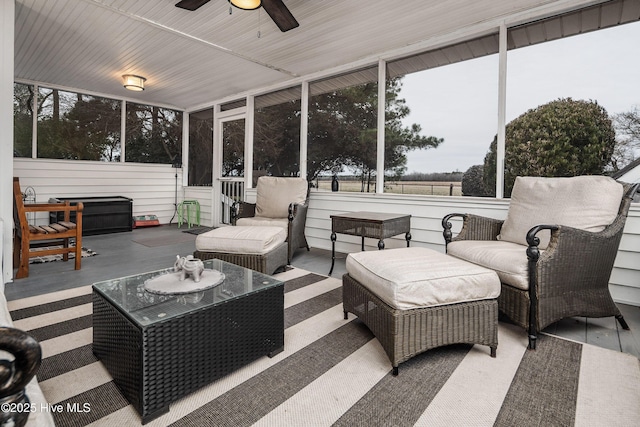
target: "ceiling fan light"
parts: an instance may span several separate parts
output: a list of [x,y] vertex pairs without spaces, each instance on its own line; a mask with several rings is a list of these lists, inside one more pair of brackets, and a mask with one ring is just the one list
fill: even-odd
[[261,5],[261,0],[228,0],[230,4],[237,8],[245,10],[254,10],[260,7]]
[[134,91],[144,91],[144,83],[146,80],[146,78],[139,76],[130,74],[126,74],[122,76],[123,78],[123,84],[125,88]]

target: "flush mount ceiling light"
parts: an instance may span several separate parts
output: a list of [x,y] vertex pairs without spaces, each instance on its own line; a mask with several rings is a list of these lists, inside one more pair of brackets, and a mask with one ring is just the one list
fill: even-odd
[[144,91],[144,83],[146,80],[146,78],[139,76],[130,74],[126,74],[122,76],[123,78],[123,84],[125,88],[130,90],[137,91]]
[[254,10],[260,7],[261,5],[261,0],[228,0],[230,4],[240,9],[247,10]]

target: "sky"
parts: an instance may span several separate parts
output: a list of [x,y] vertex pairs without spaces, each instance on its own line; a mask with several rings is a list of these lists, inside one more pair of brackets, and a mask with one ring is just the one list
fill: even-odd
[[[640,107],[640,22],[611,28],[509,51],[507,59],[507,123],[528,110],[557,99],[570,97],[574,99],[595,100],[611,115],[631,110],[635,106]],[[405,98],[412,112],[404,120],[405,126],[415,122],[421,125],[423,135],[444,138],[444,143],[436,149],[415,151],[408,154],[407,172],[440,172],[465,171],[473,165],[482,164],[490,144],[497,132],[498,54],[404,76],[401,97]]]

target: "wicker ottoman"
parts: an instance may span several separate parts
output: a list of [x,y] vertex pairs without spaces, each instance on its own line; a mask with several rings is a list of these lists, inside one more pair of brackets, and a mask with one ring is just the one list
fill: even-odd
[[392,363],[394,376],[398,374],[398,365],[416,355],[435,347],[459,343],[489,345],[491,357],[495,357],[498,341],[498,306],[497,299],[500,293],[500,280],[495,272],[465,261],[422,247],[351,253],[346,260],[347,273],[343,277],[343,304],[345,320],[350,312],[359,317],[376,336]]
[[225,261],[266,274],[273,274],[279,267],[287,266],[287,245],[285,241],[287,236],[287,230],[281,227],[265,226],[228,226],[215,229],[197,236],[194,257],[204,260],[213,258]]

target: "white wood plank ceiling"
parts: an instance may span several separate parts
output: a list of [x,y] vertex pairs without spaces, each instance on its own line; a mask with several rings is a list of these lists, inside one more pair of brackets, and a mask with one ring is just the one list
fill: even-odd
[[[281,33],[265,12],[234,9],[232,15],[227,0],[212,0],[192,13],[175,7],[176,0],[17,0],[15,24],[15,80],[37,82],[120,98],[188,110],[232,95],[273,85],[359,61],[381,57],[397,50],[483,22],[491,22],[553,1],[545,0],[477,1],[459,0],[283,0],[301,26],[286,33]],[[121,76],[127,72],[147,77],[146,91],[135,93],[122,88]]]

